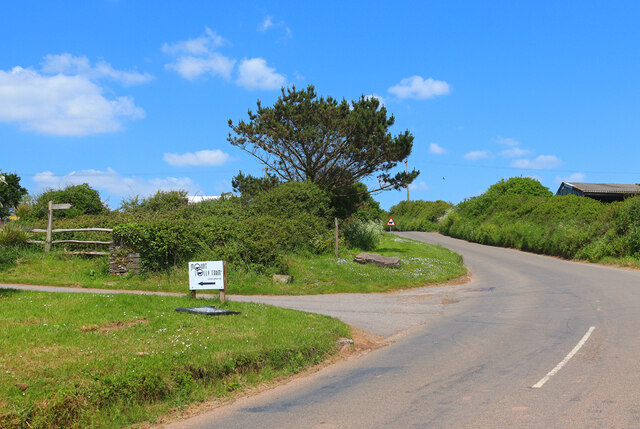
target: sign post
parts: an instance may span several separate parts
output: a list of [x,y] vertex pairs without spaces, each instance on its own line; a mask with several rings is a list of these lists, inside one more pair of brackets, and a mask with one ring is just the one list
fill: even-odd
[[225,292],[226,278],[226,262],[222,261],[199,261],[195,262],[189,262],[189,287],[191,292],[191,296],[195,298],[198,290],[220,290],[220,300],[224,303],[226,296]]
[[52,230],[53,210],[57,210],[70,209],[73,205],[68,203],[54,204],[53,201],[48,201],[48,221],[46,233],[45,246],[45,252],[49,252],[51,247],[52,239]]
[[386,224],[387,227],[388,225],[390,229],[389,230],[391,233],[391,228],[396,226],[396,224],[392,217],[391,217]]

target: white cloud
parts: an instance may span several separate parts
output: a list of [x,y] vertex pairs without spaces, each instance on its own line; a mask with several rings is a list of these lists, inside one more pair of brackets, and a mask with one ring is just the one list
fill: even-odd
[[564,182],[570,182],[568,183],[576,182],[581,183],[579,182],[584,182],[586,179],[586,175],[583,173],[576,172],[578,173],[572,173],[571,175],[563,177],[557,177],[556,176],[555,181],[559,183]]
[[142,73],[127,71],[116,70],[108,63],[104,61],[99,61],[96,65],[92,66],[89,59],[85,56],[77,57],[67,53],[57,55],[49,55],[45,56],[42,66],[42,72],[49,74],[78,75],[93,80],[104,78],[108,78],[128,86],[146,83],[153,79],[153,76],[147,73]]
[[264,32],[268,29],[274,25],[273,22],[272,18],[271,16],[267,16],[258,27],[258,31]]
[[444,148],[436,143],[432,142],[429,147],[429,153],[441,155],[442,154],[446,154],[447,152]]
[[15,67],[8,71],[0,70],[0,122],[17,123],[21,129],[49,135],[64,136],[81,136],[118,131],[122,128],[122,121],[139,119],[145,116],[145,111],[135,105],[132,97],[106,98],[103,94],[103,89],[86,76],[81,74],[73,75],[58,74],[49,76],[30,69]]
[[250,59],[244,59],[239,66],[239,74],[236,83],[241,86],[247,89],[277,89],[286,85],[286,79],[283,75],[276,73],[274,68],[268,67],[265,60],[261,58],[254,58]]
[[92,169],[79,171],[73,171],[64,175],[56,175],[51,172],[47,171],[36,174],[33,179],[37,183],[43,188],[48,187],[56,188],[68,185],[75,185],[85,183],[101,191],[105,191],[113,195],[121,197],[136,195],[146,196],[154,194],[159,190],[167,191],[172,190],[185,190],[192,194],[202,193],[201,188],[197,185],[188,177],[175,177],[144,179],[135,176],[125,177],[121,175],[109,167],[106,172]]
[[236,60],[227,57],[216,52],[214,52],[205,57],[185,56],[176,59],[175,63],[166,64],[164,68],[175,71],[184,78],[189,80],[193,80],[204,74],[208,74],[214,76],[218,75],[230,80],[232,70],[235,64]]
[[236,60],[225,56],[214,50],[216,48],[226,43],[226,40],[210,29],[206,27],[205,34],[197,38],[173,43],[165,43],[162,47],[163,52],[169,55],[177,57],[175,61],[165,65],[165,68],[176,72],[185,79],[192,80],[206,74],[214,76],[219,76],[230,79]]
[[557,167],[561,165],[562,161],[554,155],[541,155],[531,160],[529,159],[522,159],[514,160],[511,164],[512,167],[526,169],[541,170],[552,169]]
[[471,151],[464,155],[464,158],[467,160],[473,161],[481,159],[485,159],[491,157],[491,152],[487,150],[482,150],[484,151]]
[[531,150],[521,148],[520,145],[521,143],[516,139],[499,136],[495,138],[495,142],[500,145],[509,147],[507,149],[500,151],[500,155],[504,157],[509,158],[523,157],[531,154]]
[[403,79],[400,82],[400,83],[389,88],[388,91],[401,99],[409,98],[422,99],[434,98],[435,96],[446,95],[450,93],[450,88],[447,82],[435,80],[431,78],[425,79],[418,75]]
[[409,189],[412,190],[419,191],[424,190],[428,190],[429,188],[427,184],[423,181],[419,181],[417,182],[413,181],[409,186]]
[[526,156],[530,154],[531,152],[530,150],[524,149],[517,147],[512,147],[512,148],[501,151],[500,154],[504,157],[510,158]]
[[265,32],[270,29],[280,28],[284,31],[286,37],[290,37],[292,32],[290,28],[286,24],[283,20],[276,22],[274,21],[272,16],[266,16],[264,20],[257,26],[257,31],[261,32]]
[[163,44],[162,49],[166,54],[173,55],[187,54],[190,55],[207,55],[211,53],[214,48],[224,45],[227,41],[221,36],[207,27],[205,27],[205,33],[199,37],[173,43],[167,43]]
[[230,156],[228,154],[216,149],[217,150],[205,150],[197,151],[194,153],[188,152],[183,154],[169,153],[165,153],[163,158],[165,162],[173,166],[201,166],[205,165],[216,166],[221,165],[230,160]]
[[[226,44],[226,40],[210,29],[206,27],[205,34],[197,38],[173,43],[165,43],[162,48],[164,53],[176,57],[174,61],[165,65],[166,69],[175,71],[185,79],[194,80],[204,75],[217,76],[230,80],[237,60],[226,56],[215,50],[219,46]],[[267,65],[266,60],[259,58],[245,59],[238,65],[236,84],[247,89],[277,89],[286,85],[286,78]],[[263,24],[275,25],[269,16]]]
[[505,146],[511,147],[515,147],[520,145],[520,142],[512,138],[506,138],[501,136],[497,136],[495,140],[498,144]]

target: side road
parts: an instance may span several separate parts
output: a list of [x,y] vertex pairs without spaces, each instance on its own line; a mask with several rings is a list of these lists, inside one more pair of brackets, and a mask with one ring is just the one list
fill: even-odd
[[[243,302],[254,302],[332,316],[348,324],[382,337],[387,338],[411,327],[425,323],[440,314],[447,305],[457,302],[460,294],[477,293],[473,288],[473,283],[461,284],[466,278],[446,285],[426,287],[387,293],[353,294],[337,294],[294,296],[257,296],[227,295],[228,300]],[[118,294],[122,293],[167,296],[174,296],[180,294],[163,292],[131,291],[64,287],[0,284],[0,288],[54,292],[106,294]],[[215,295],[199,294],[204,299],[214,297]]]

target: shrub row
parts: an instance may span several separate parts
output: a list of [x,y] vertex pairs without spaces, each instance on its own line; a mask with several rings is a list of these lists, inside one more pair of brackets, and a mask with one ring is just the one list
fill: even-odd
[[[160,192],[146,199],[133,198],[125,202],[119,211],[103,211],[99,213],[62,217],[55,213],[54,228],[61,229],[99,227],[112,229],[115,242],[140,253],[143,267],[148,270],[162,270],[195,258],[220,259],[257,272],[288,271],[282,255],[292,251],[320,253],[331,251],[334,245],[333,220],[335,209],[329,196],[315,184],[291,182],[277,185],[254,195],[251,199],[228,196],[194,205],[187,205],[184,191]],[[364,202],[360,206],[361,210],[343,223],[340,240],[351,246],[369,250],[375,248],[381,231],[378,218],[381,211],[376,204]],[[103,241],[107,239],[104,232],[67,232],[55,234],[56,240],[92,240]],[[46,220],[32,216],[25,221],[25,226],[32,228],[46,228]],[[63,191],[79,191],[74,187]],[[69,198],[68,192],[62,198]],[[74,250],[81,247],[74,244]]]
[[640,257],[640,197],[628,199],[622,202],[604,203],[591,199],[572,195],[556,196],[534,179],[526,178],[513,178],[497,183],[482,195],[463,201],[439,223],[439,231],[444,234],[470,241],[497,246],[510,247],[549,255],[597,261],[607,257]]
[[[140,253],[143,266],[150,270],[160,270],[196,258],[219,259],[260,272],[269,271],[286,272],[287,268],[282,255],[288,251],[323,251],[330,209],[327,195],[311,183],[286,183],[278,186],[257,196],[250,206],[236,198],[205,202],[194,206],[187,206],[149,218],[143,221],[126,222],[114,227],[114,242],[129,247]],[[124,214],[121,219],[131,219],[130,214]]]
[[396,223],[396,229],[402,231],[438,231],[438,222],[453,206],[452,204],[441,200],[435,201],[419,201],[403,201],[396,205],[392,206],[389,213]]

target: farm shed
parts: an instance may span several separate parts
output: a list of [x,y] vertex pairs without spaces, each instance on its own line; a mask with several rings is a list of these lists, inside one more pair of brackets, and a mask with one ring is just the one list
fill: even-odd
[[600,183],[594,183],[562,182],[556,194],[557,195],[570,195],[570,194],[592,198],[604,202],[620,201],[633,196],[640,195],[640,184],[622,184]]

